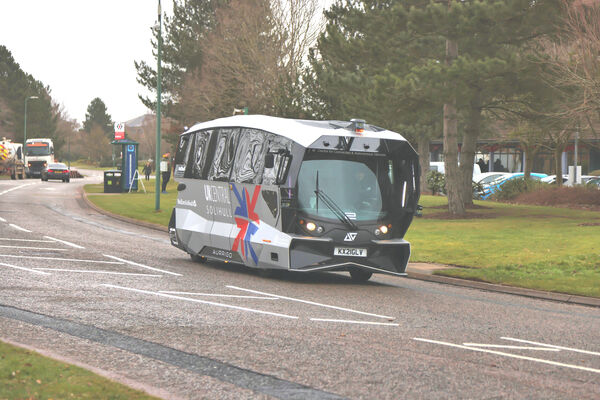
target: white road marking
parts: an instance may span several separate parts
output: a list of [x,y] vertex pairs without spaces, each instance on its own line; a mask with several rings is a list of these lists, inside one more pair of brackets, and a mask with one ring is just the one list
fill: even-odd
[[0,217],[0,222],[7,222],[4,218]]
[[10,224],[8,225],[16,229],[24,232],[31,233],[32,231],[26,229],[14,224]]
[[44,237],[53,241],[61,243],[71,247],[81,249],[85,249],[85,247],[66,241],[62,240],[47,236],[44,236]]
[[507,337],[501,337],[501,339],[506,340],[518,342],[531,344],[548,347],[554,348],[562,350],[571,351],[585,354],[592,355],[600,356],[600,352],[596,352],[578,349],[548,344],[531,341],[513,338]]
[[0,248],[14,248],[18,249],[35,250],[40,250],[59,251],[68,251],[67,249],[55,248],[32,247],[26,246],[5,245],[4,245],[0,245]]
[[390,323],[376,322],[362,321],[350,320],[330,319],[314,318],[310,318],[311,321],[328,322],[342,323],[357,324],[377,325],[390,326],[399,326],[399,324],[397,323]]
[[52,257],[30,256],[10,255],[4,254],[0,254],[0,257],[20,258],[29,259],[34,259],[51,260],[60,261],[83,262],[93,263],[110,264],[114,264],[121,265],[124,263],[113,261],[100,261],[94,260],[78,259],[60,258]]
[[205,296],[214,297],[235,298],[250,299],[273,300],[278,300],[280,299],[277,297],[250,296],[238,295],[215,294],[207,293],[184,292],[174,291],[159,291],[159,293],[173,294],[188,295]]
[[35,183],[30,183],[14,187],[11,188],[4,191],[0,192],[0,196],[15,190],[28,186],[32,185],[37,184],[37,182]]
[[104,274],[121,275],[134,276],[157,277],[162,277],[162,275],[151,274],[135,273],[117,272],[113,271],[91,270],[79,270],[71,269],[49,268],[34,268],[35,270],[42,271],[51,271],[66,272],[81,273]]
[[53,241],[49,240],[39,240],[27,239],[9,238],[0,238],[0,241],[18,241],[27,242],[46,243],[53,243]]
[[3,266],[11,268],[16,269],[22,270],[34,273],[45,275],[50,275],[52,274],[48,273],[31,269],[27,268],[4,263],[0,263],[0,266]]
[[182,276],[181,274],[152,267],[147,266],[145,265],[130,261],[119,258],[114,256],[103,254],[106,257],[128,264],[151,270],[168,274],[178,276]]
[[547,360],[530,357],[508,353],[497,351],[465,346],[452,343],[420,338],[413,338],[413,340],[435,344],[458,348],[468,350],[479,352],[487,353],[502,356],[530,361],[547,364],[555,366],[564,367],[568,368],[581,370],[595,373],[600,374],[600,369],[598,369],[563,363]]
[[550,351],[559,352],[560,349],[553,348],[533,347],[521,346],[499,345],[488,344],[468,343],[463,343],[464,346],[475,347],[498,348],[506,349],[523,350],[546,351]]
[[149,294],[159,296],[180,300],[188,301],[193,302],[204,304],[213,305],[218,307],[229,308],[244,311],[291,319],[298,319],[298,316],[293,316],[282,314],[275,313],[259,310],[244,307],[240,307],[226,304],[202,300],[166,294],[164,293],[155,292],[138,289],[131,288],[108,284],[102,284],[102,286],[136,292],[139,293]]
[[370,313],[359,311],[341,307],[329,305],[324,304],[310,301],[299,299],[268,293],[258,291],[254,290],[241,288],[236,286],[227,285],[226,287],[239,290],[262,295],[267,296],[276,297],[287,300],[300,302],[302,303],[334,309],[364,315],[376,317],[391,320],[395,320],[395,317],[386,316]]

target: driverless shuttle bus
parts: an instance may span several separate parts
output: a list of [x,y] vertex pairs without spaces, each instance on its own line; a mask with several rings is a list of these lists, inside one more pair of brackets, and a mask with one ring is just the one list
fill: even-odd
[[237,263],[256,268],[308,271],[325,270],[348,271],[354,280],[368,280],[374,272],[404,275],[410,252],[410,244],[403,239],[415,213],[419,196],[418,154],[401,135],[357,120],[351,122],[295,120],[256,115],[240,115],[197,124],[181,134],[175,158],[174,177],[178,183],[178,198],[169,223],[170,243],[190,254],[196,262],[211,259]]

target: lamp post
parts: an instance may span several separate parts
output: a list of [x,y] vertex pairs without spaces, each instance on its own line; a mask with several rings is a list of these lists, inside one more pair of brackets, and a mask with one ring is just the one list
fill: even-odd
[[155,211],[160,210],[160,197],[161,189],[160,182],[161,174],[160,169],[161,151],[160,147],[161,137],[161,56],[162,36],[161,31],[162,27],[161,12],[161,2],[158,0],[158,30],[157,53],[157,92],[156,115],[156,133],[155,176]]
[[24,136],[23,145],[22,150],[23,148],[23,154],[22,156],[24,164],[24,168],[27,168],[27,163],[25,158],[26,150],[27,130],[27,104],[29,99],[37,99],[40,97],[36,96],[29,96],[25,98],[24,111]]

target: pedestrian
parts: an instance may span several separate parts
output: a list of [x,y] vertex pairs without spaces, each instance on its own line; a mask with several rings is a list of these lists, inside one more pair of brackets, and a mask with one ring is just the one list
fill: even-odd
[[149,161],[148,160],[144,166],[143,171],[143,172],[145,175],[145,179],[148,181],[150,178],[151,171],[152,169],[151,162]]
[[171,170],[171,166],[169,162],[169,155],[168,153],[162,156],[164,157],[160,163],[160,168],[162,180],[162,193],[167,193],[166,188],[167,184],[170,179]]

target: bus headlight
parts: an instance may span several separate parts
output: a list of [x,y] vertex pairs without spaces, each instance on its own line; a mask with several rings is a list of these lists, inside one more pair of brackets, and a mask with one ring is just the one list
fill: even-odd
[[307,230],[312,232],[313,231],[317,228],[316,224],[312,222],[307,222],[305,226]]
[[374,232],[376,236],[384,235],[388,233],[389,231],[388,226],[384,225],[381,226],[375,229],[375,232]]

